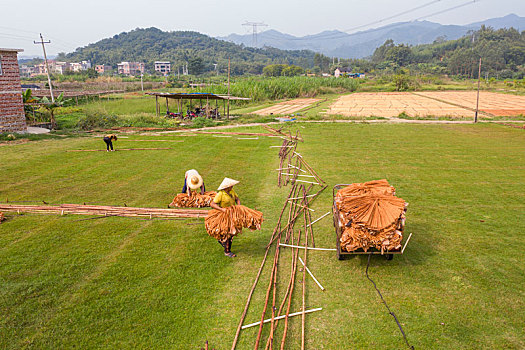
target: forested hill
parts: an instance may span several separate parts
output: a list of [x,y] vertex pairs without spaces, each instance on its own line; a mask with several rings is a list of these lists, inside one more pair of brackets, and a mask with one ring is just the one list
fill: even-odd
[[458,75],[469,77],[477,77],[478,71],[479,59],[482,58],[482,72],[494,76],[505,78],[523,78],[525,71],[525,31],[520,32],[513,28],[495,30],[489,27],[482,26],[480,30],[471,33],[457,40],[448,41],[436,40],[433,44],[411,47],[401,44],[396,46],[392,40],[388,40],[374,52],[370,64],[377,64],[376,69],[383,69],[405,67],[410,67],[417,70],[428,70],[435,73]]
[[122,61],[135,61],[144,62],[148,71],[153,71],[154,61],[170,61],[172,65],[172,70],[177,71],[177,66],[188,64],[190,74],[199,74],[206,71],[213,71],[216,64],[221,73],[227,69],[228,58],[231,58],[231,66],[232,74],[261,73],[264,66],[271,64],[294,64],[308,69],[313,66],[314,52],[306,50],[294,51],[288,51],[272,48],[252,48],[216,39],[196,32],[186,31],[165,32],[155,28],[146,29],[136,29],[129,32],[125,32],[78,49],[74,52],[66,55],[59,55],[58,59],[66,59],[72,61],[90,60],[92,64],[107,64],[114,67]]

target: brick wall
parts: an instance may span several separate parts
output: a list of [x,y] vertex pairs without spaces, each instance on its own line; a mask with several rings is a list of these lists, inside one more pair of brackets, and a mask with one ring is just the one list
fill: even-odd
[[2,75],[0,75],[0,133],[13,132],[26,132],[27,129],[21,93],[21,85],[16,51],[4,51],[0,50],[0,57],[2,69]]

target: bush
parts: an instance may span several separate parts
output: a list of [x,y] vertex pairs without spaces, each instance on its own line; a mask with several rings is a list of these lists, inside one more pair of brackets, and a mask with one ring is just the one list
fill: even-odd
[[194,119],[192,123],[192,127],[198,128],[205,127],[214,126],[215,124],[213,121],[207,118],[203,117],[198,117]]
[[77,127],[83,130],[104,129],[110,128],[118,125],[118,120],[117,116],[103,114],[99,112],[89,112],[84,116],[79,119],[77,123]]

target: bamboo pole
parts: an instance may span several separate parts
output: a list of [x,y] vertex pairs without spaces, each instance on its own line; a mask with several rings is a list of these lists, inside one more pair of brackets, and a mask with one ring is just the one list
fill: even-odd
[[[327,251],[337,251],[337,249],[335,248],[319,248],[307,247],[307,250]],[[305,247],[303,246],[293,245],[280,243],[280,246],[290,247],[292,248],[305,249]]]
[[313,274],[300,257],[299,256],[299,260],[306,270],[311,277],[323,292],[325,289],[315,277]]
[[[283,350],[287,334],[288,324],[288,319],[290,314],[291,302],[295,281],[295,277],[298,257],[299,249],[295,249],[295,256],[294,267],[292,276],[291,281],[291,285],[290,296],[288,300],[288,302],[287,309],[285,317],[285,322],[283,334],[281,341],[281,350]],[[297,244],[300,244],[301,235],[301,231],[299,229],[298,241],[297,239]],[[294,255],[294,252],[292,248],[292,255]]]
[[[305,302],[306,298],[305,296],[306,284],[305,286],[306,280],[306,269],[303,269],[302,292],[302,317],[301,323],[302,321],[301,342],[301,350],[304,350],[305,346],[305,316],[306,306]],[[304,259],[304,263],[305,265],[307,260],[308,244],[308,239],[307,219],[307,212],[303,210],[304,216],[305,242]],[[306,196],[306,191],[304,185],[302,187],[303,191],[303,195]],[[303,204],[307,204],[307,199],[303,197]]]
[[326,213],[314,221],[309,224],[309,226],[310,226],[317,222],[325,217],[332,212],[330,212],[330,211]]
[[[279,246],[277,243],[272,270],[270,278],[270,282],[267,289],[265,302],[261,316],[261,320],[254,348],[256,350],[258,349],[262,333],[262,330],[264,322],[264,317],[266,312],[272,285],[274,280],[277,268],[277,264],[279,259]],[[280,242],[281,235],[280,234],[276,242]],[[272,310],[272,314],[275,312]]]
[[[280,236],[280,223],[282,219],[283,214],[288,204],[288,201],[286,201],[281,211],[276,228],[275,228],[269,243],[266,248],[265,254],[262,261],[259,269],[249,294],[242,314],[236,332],[232,345],[231,350],[234,350],[236,347],[242,326],[245,318],[255,289],[259,279],[265,263],[270,248],[274,238],[278,233]],[[288,198],[291,197],[291,189]]]
[[[297,315],[307,314],[322,310],[322,308],[317,308],[309,310],[297,312],[295,313],[289,314],[288,317],[299,316]],[[242,329],[244,329],[259,325],[260,323],[260,321],[254,323],[243,326]],[[274,318],[277,320],[279,320],[285,318],[285,316],[284,315]],[[262,321],[265,323],[271,322],[271,319],[267,319]]]
[[[290,291],[293,287],[292,288],[293,280],[293,275],[295,274],[296,260],[292,249],[291,260],[291,268],[290,279],[282,301],[277,314],[281,314],[284,307],[288,298],[291,297]],[[272,323],[272,326],[269,338],[268,339],[265,350],[273,348],[274,332],[278,324],[278,320],[275,320],[275,324]],[[292,233],[292,243],[293,241],[293,231]]]

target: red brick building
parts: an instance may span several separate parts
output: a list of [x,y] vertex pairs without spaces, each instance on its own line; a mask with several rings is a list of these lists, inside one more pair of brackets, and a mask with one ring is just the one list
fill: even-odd
[[27,128],[21,92],[21,85],[17,54],[24,50],[18,49],[12,49],[0,48],[0,133],[12,132],[21,133],[26,132]]

